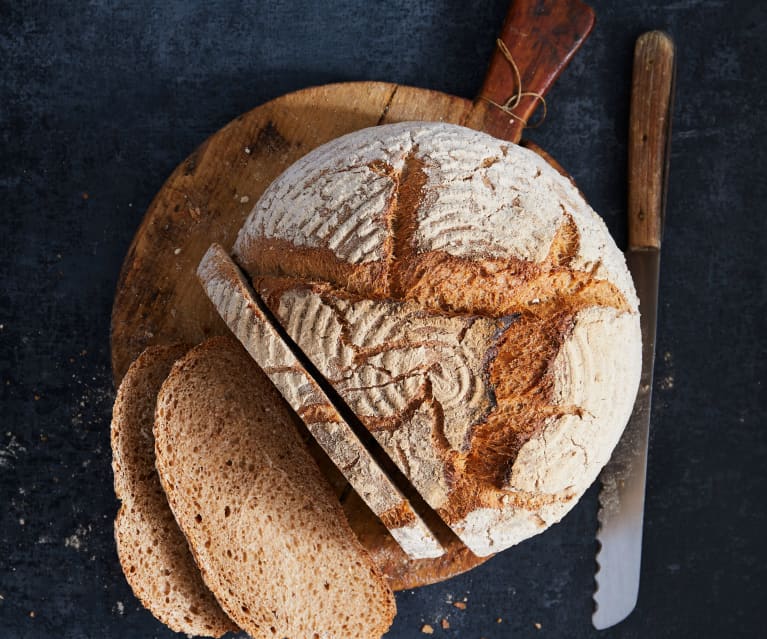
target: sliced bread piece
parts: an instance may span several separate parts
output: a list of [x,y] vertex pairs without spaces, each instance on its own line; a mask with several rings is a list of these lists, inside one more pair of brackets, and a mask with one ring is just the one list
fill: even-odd
[[205,581],[230,617],[254,638],[378,638],[389,628],[396,610],[393,595],[379,571],[350,529],[339,503],[298,434],[297,418],[260,368],[237,342],[228,338],[214,338],[193,349],[176,363],[159,393],[155,418],[156,465],[173,513],[189,543]]
[[365,446],[322,389],[289,349],[261,310],[252,290],[239,269],[220,245],[213,243],[198,266],[198,275],[209,297],[233,332],[300,418],[314,438],[407,554],[413,559],[434,558],[444,555],[444,549],[427,525],[413,508],[410,502],[380,465],[378,460]]
[[225,614],[203,582],[186,542],[172,515],[155,470],[153,424],[157,393],[175,361],[187,351],[186,346],[152,346],[143,352],[130,367],[119,388],[114,406],[111,433],[115,493],[122,503],[115,521],[115,537],[119,559],[127,580],[138,599],[158,619],[175,631],[189,634],[218,637],[237,628]]

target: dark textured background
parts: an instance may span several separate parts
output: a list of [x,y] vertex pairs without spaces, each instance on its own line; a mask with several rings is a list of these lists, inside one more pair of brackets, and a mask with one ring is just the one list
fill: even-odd
[[[0,437],[0,637],[167,637],[172,635],[138,605],[120,572],[111,535],[116,503],[112,494],[108,430],[112,398],[108,337],[111,302],[121,261],[145,208],[170,171],[206,137],[242,112],[288,91],[331,81],[374,79],[423,86],[472,98],[477,91],[509,1],[394,0],[384,3],[297,0],[274,3],[223,2],[7,2],[0,0],[0,212],[0,386],[3,398]],[[767,13],[762,3],[699,0],[623,3],[599,0],[596,31],[550,95],[547,123],[529,135],[563,163],[610,227],[620,245],[624,243],[627,107],[632,47],[637,34],[649,28],[667,28],[678,44],[678,79],[668,217],[665,240],[642,583],[637,611],[604,637],[752,637],[762,634],[765,595],[767,462],[765,426],[765,251],[767,49],[764,38]],[[398,596],[399,613],[390,637],[420,637],[424,621],[435,627],[435,637],[591,637],[597,491],[593,488],[562,523],[458,579]],[[447,602],[467,597],[469,607],[461,612]],[[450,630],[438,627],[443,616],[449,618]]]

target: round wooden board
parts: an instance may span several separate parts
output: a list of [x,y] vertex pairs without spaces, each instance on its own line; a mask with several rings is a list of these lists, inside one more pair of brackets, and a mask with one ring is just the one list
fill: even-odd
[[[230,249],[244,220],[266,187],[288,166],[314,148],[340,135],[378,124],[414,120],[442,121],[459,124],[468,123],[474,104],[469,100],[433,91],[381,82],[361,82],[318,86],[282,96],[244,114],[213,135],[176,168],[151,203],[123,262],[112,313],[111,346],[114,381],[118,385],[131,362],[149,345],[181,341],[194,345],[213,335],[226,335],[230,333],[205,295],[194,273],[200,259],[213,241]],[[351,525],[389,579],[393,589],[411,588],[439,581],[468,570],[485,560],[470,553],[454,536],[447,540],[447,555],[435,560],[409,560],[383,526],[353,492],[342,501]],[[323,464],[328,475],[333,475],[332,464],[326,459]],[[339,495],[345,494],[343,482],[335,478]]]

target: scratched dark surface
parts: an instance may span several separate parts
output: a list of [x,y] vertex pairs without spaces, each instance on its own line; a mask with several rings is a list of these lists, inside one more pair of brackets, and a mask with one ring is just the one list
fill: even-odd
[[[108,338],[110,309],[121,261],[148,203],[172,169],[206,137],[242,112],[285,92],[331,81],[382,79],[474,97],[507,7],[507,0],[470,3],[448,0],[371,3],[362,10],[348,0],[278,2],[8,2],[0,1],[0,372],[2,423],[0,430],[0,637],[172,637],[132,596],[117,563],[111,525],[117,506],[112,492],[108,430],[112,398]],[[633,42],[644,29],[666,28],[677,41],[679,58],[668,217],[665,237],[641,592],[637,609],[621,626],[599,634],[591,626],[597,502],[594,487],[562,523],[467,574],[442,584],[400,594],[391,638],[419,638],[425,622],[445,637],[760,637],[765,601],[767,458],[765,371],[765,251],[767,182],[765,109],[767,9],[758,2],[693,1],[619,3],[596,1],[597,29],[550,95],[547,123],[529,136],[560,159],[623,245],[628,91]],[[466,611],[450,605],[467,597]]]

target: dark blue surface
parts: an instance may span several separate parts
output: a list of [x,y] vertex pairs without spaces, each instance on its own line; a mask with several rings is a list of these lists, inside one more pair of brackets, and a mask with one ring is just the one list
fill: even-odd
[[[364,79],[393,81],[473,97],[479,88],[508,0],[466,3],[457,0],[372,3],[297,0],[278,4],[237,2],[0,2],[0,388],[3,396],[0,436],[0,637],[166,637],[173,636],[140,607],[120,573],[111,536],[116,504],[112,493],[108,430],[112,398],[108,340],[110,310],[120,264],[145,208],[171,170],[204,139],[238,114],[288,91],[325,82]],[[624,240],[627,105],[633,42],[644,29],[666,28],[677,41],[679,63],[668,216],[664,248],[658,349],[641,592],[637,611],[603,637],[763,637],[766,572],[767,437],[765,433],[765,252],[767,47],[764,40],[767,12],[761,3],[702,0],[622,3],[596,1],[597,29],[549,97],[549,118],[531,135],[571,172],[621,244]],[[421,637],[422,623],[432,624],[438,637],[598,637],[591,625],[597,495],[594,487],[562,523],[458,579],[398,596],[399,613],[389,637]],[[467,597],[466,611],[448,603]]]

